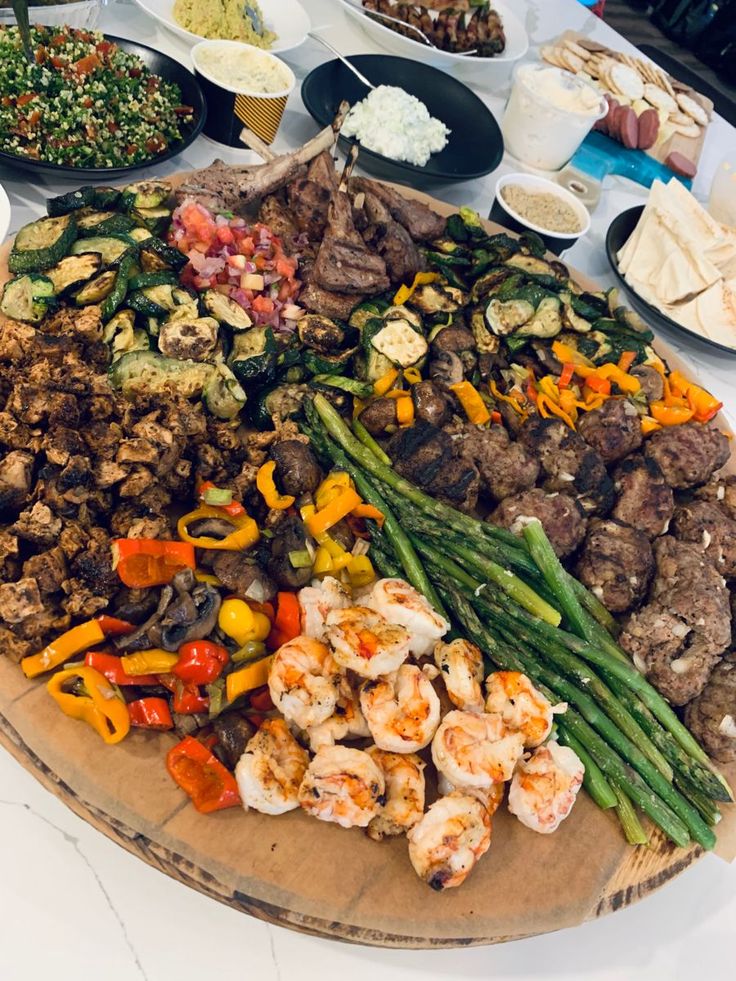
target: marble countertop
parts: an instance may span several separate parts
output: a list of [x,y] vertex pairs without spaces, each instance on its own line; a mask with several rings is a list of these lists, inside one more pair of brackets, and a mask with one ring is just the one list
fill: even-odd
[[[733,979],[733,924],[736,919],[736,869],[709,855],[641,904],[572,930],[495,947],[448,951],[389,951],[316,940],[249,918],[198,894],[141,863],[76,817],[7,754],[0,752],[0,830],[3,842],[0,882],[0,981],[77,981],[93,977],[111,981],[201,981],[202,977],[225,981],[331,981],[348,976],[354,981],[374,981],[377,973],[393,981],[490,978],[499,981],[678,981],[698,976],[711,981]],[[625,50],[635,50],[574,0],[520,0],[512,5],[526,24],[534,50],[566,28],[574,28]],[[607,227],[615,214],[646,199],[645,189],[620,178],[608,178],[588,236],[567,255],[569,263],[610,286],[613,282],[603,246]],[[108,33],[135,38],[189,63],[188,46],[156,25],[137,8],[119,0],[103,10],[99,26]],[[377,50],[371,40],[348,19],[335,0],[303,0],[315,26],[347,54]],[[71,186],[46,180],[29,182],[25,173],[0,168],[0,180],[11,198],[13,231],[42,212],[44,199]],[[667,337],[693,364],[693,373],[724,400],[732,401],[735,360],[695,342]],[[497,172],[473,183],[433,188],[435,196],[488,213],[497,176],[518,168],[507,156]],[[694,192],[704,200],[719,159],[736,145],[736,132],[718,117],[710,126]],[[290,149],[316,131],[296,91],[290,100],[274,149]],[[249,162],[248,151],[226,152],[201,137],[183,156],[155,170],[166,173],[205,165],[217,156]],[[327,55],[312,41],[285,56],[300,80]],[[473,87],[500,119],[508,85],[493,89]]]

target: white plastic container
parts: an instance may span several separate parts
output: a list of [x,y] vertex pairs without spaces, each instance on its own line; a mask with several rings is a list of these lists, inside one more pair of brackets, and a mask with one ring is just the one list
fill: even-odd
[[538,170],[551,171],[559,170],[571,158],[595,123],[606,114],[608,108],[605,99],[594,87],[567,71],[540,63],[520,65],[515,72],[513,85],[502,124],[502,128],[506,150],[521,162]]
[[736,146],[720,162],[716,171],[711,188],[708,209],[711,215],[719,222],[736,228]]

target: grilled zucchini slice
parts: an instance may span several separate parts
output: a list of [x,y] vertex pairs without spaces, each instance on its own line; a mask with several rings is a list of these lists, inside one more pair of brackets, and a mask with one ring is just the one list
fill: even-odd
[[77,236],[76,222],[72,214],[67,214],[57,217],[50,217],[33,222],[21,228],[15,239],[8,260],[8,266],[11,272],[18,273],[36,272],[48,269],[57,264],[69,251]]
[[158,272],[142,272],[131,277],[129,284],[130,290],[136,290],[154,286],[169,285],[176,286],[178,283],[178,278],[172,273],[165,270]]
[[95,200],[95,188],[88,186],[84,186],[74,191],[51,198],[47,200],[47,212],[49,216],[54,217],[65,215],[83,208],[94,206]]
[[172,285],[164,285],[154,286],[134,291],[129,298],[129,306],[138,312],[149,316],[162,317],[176,308],[177,304],[173,297]]
[[101,309],[101,318],[103,322],[109,320],[124,301],[128,293],[130,278],[138,268],[136,264],[136,256],[132,251],[123,256],[115,272],[115,278],[113,288],[104,300]]
[[120,200],[121,192],[119,188],[107,186],[98,186],[93,189],[94,193],[93,205],[96,209],[103,210],[115,208],[118,206]]
[[252,320],[242,306],[223,294],[213,290],[206,290],[202,296],[202,302],[207,312],[221,324],[237,331],[246,330],[252,326]]
[[100,254],[103,267],[113,267],[119,264],[124,255],[135,248],[136,243],[128,236],[121,235],[119,236],[93,236],[75,241],[69,251],[73,255],[90,252],[95,252]]
[[171,213],[168,208],[135,208],[132,213],[138,224],[143,226],[152,233],[158,235],[165,233],[171,221]]
[[78,219],[79,236],[114,236],[120,234],[128,235],[135,227],[135,222],[129,216],[112,212],[93,212]]
[[219,324],[211,317],[199,317],[193,320],[168,321],[161,326],[158,342],[160,352],[170,358],[200,362],[211,360],[217,346],[219,334]]
[[136,243],[140,244],[147,242],[153,238],[152,233],[146,228],[135,226],[128,234]]
[[163,205],[169,198],[171,194],[171,185],[163,181],[152,180],[148,181],[140,181],[126,186],[121,193],[120,206],[124,209],[130,211],[134,209],[155,209]]
[[92,304],[101,303],[111,292],[114,286],[117,274],[115,270],[106,270],[94,278],[74,294],[74,300],[77,306],[84,306]]
[[135,314],[132,310],[124,309],[115,314],[106,325],[103,332],[103,340],[110,345],[111,355],[111,362],[115,362],[126,353],[150,349],[150,340],[146,332],[140,329],[135,329]]
[[27,274],[12,279],[5,285],[0,303],[0,309],[5,316],[14,320],[24,321],[30,323],[37,323],[41,321],[48,311],[55,303],[55,292],[53,283],[48,277],[31,274]]
[[189,262],[188,257],[177,249],[168,245],[159,238],[151,237],[141,248],[141,264],[144,271],[155,271],[168,268],[178,273]]
[[210,412],[218,418],[225,420],[235,418],[246,403],[246,393],[230,369],[225,364],[218,364],[211,380],[204,388],[203,397],[206,405]]
[[200,396],[205,388],[212,383],[216,370],[213,364],[171,359],[151,350],[142,350],[125,354],[114,363],[108,371],[108,375],[111,385],[129,398],[141,393],[174,391],[186,398]]
[[50,279],[54,286],[54,291],[56,295],[78,288],[96,276],[100,271],[102,263],[100,254],[95,252],[89,252],[76,255],[71,255],[64,258],[55,266],[48,270],[45,275]]

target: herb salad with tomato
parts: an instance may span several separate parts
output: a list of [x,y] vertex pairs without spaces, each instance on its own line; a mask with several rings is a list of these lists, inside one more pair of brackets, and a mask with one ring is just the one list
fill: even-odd
[[0,28],[0,151],[59,165],[91,168],[126,167],[165,153],[171,144],[183,138],[182,126],[192,121],[193,107],[182,105],[179,87],[150,72],[140,58],[125,51],[98,32],[54,27],[33,26],[30,31],[35,62],[27,62],[16,26]]

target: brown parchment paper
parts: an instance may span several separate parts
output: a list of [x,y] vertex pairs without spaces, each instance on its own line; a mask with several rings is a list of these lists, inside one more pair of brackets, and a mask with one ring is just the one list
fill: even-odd
[[[358,942],[404,947],[460,946],[496,942],[561,929],[626,905],[668,881],[701,855],[700,848],[677,849],[653,832],[651,848],[632,849],[625,843],[615,817],[601,811],[582,793],[571,816],[555,834],[547,836],[529,832],[502,808],[494,818],[492,847],[462,887],[437,895],[418,880],[409,862],[405,838],[373,843],[358,829],[344,830],[292,811],[276,818],[236,809],[205,817],[197,814],[166,774],[164,756],[175,737],[134,731],[118,746],[106,747],[91,729],[62,715],[46,693],[43,682],[27,682],[17,665],[0,656],[0,742],[76,812],[139,857],[206,894],[262,918],[307,932]],[[736,854],[736,807],[728,806],[718,830],[718,854],[731,861]],[[438,212],[449,215],[454,208],[402,187],[403,194],[431,202]],[[688,368],[663,342],[656,347],[674,367]],[[7,278],[6,249],[0,256],[0,283]],[[728,770],[731,781],[736,783],[736,765]],[[596,285],[578,275],[588,289]]]

